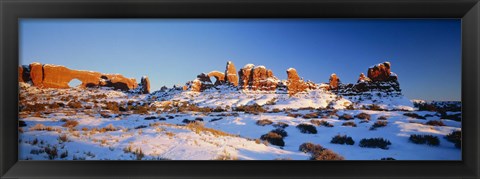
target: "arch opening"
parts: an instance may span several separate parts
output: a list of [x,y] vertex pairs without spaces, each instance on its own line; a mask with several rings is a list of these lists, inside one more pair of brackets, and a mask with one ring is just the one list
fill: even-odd
[[79,80],[75,78],[71,80],[68,84],[70,88],[74,88],[79,87],[82,83],[83,82]]

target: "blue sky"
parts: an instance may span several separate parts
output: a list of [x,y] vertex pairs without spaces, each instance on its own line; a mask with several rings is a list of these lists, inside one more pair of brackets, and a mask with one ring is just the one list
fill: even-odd
[[20,24],[20,64],[27,64],[34,62],[63,65],[73,69],[89,70],[107,73],[117,73],[140,80],[143,75],[149,76],[152,90],[156,90],[165,85],[169,87],[192,80],[200,73],[215,70],[224,71],[227,60],[233,61],[238,70],[248,63],[265,66],[273,71],[275,76],[281,79],[286,79],[286,70],[290,67],[296,68],[300,76],[307,80],[311,80],[317,83],[327,82],[331,73],[336,73],[344,83],[355,83],[361,71],[366,74],[368,67],[389,60],[392,64],[392,71],[398,74],[400,86],[407,97],[413,99],[440,100],[461,100],[461,21],[457,19],[385,19],[381,20],[367,19],[119,19],[115,20],[99,19],[80,19],[74,20],[48,19],[21,19]]

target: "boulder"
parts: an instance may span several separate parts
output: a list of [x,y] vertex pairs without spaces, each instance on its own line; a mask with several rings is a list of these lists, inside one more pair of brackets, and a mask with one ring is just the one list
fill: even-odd
[[236,69],[233,63],[234,62],[228,61],[226,67],[224,81],[234,86],[238,86],[238,80],[239,80]]

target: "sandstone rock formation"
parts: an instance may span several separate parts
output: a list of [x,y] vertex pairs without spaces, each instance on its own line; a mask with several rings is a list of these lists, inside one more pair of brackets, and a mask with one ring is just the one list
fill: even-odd
[[150,92],[150,82],[148,77],[147,76],[143,76],[141,79],[141,81],[140,86],[142,87],[141,92],[143,94],[149,94]]
[[287,88],[289,95],[293,95],[299,92],[306,91],[306,90],[308,87],[307,83],[304,82],[298,75],[296,69],[292,68],[288,68],[286,72],[287,72],[287,79],[288,77],[287,84]]
[[240,77],[239,83],[240,89],[247,90],[252,90],[257,91],[255,90],[266,91],[274,91],[276,88],[279,82],[278,78],[274,76],[272,71],[263,66],[255,66],[252,64],[247,64],[238,72]]
[[396,81],[397,80],[396,75],[392,74],[391,70],[391,66],[390,62],[383,62],[385,63],[381,63],[369,68],[368,71],[368,78],[375,82],[394,81]]
[[357,83],[367,82],[371,82],[371,79],[365,76],[364,73],[361,73],[359,76],[359,80],[358,78]]
[[97,72],[90,71],[74,70],[61,66],[47,64],[43,65],[39,63],[33,63],[29,65],[29,70],[23,69],[22,72],[24,77],[29,71],[30,79],[34,86],[42,88],[69,88],[68,83],[74,79],[76,79],[82,82],[80,86],[83,87],[98,87],[100,86],[111,87],[125,91],[135,89],[137,86],[136,80],[132,78],[127,78],[119,74],[104,74]]
[[226,67],[224,81],[234,86],[238,86],[238,77],[236,69],[233,63],[234,62],[228,61]]
[[205,90],[206,89],[213,87],[213,85],[208,74],[202,73],[196,76],[198,77],[195,80],[187,82],[183,89],[185,90],[189,90],[195,92],[201,92]]
[[329,81],[329,89],[332,90],[337,90],[340,83],[340,79],[338,77],[334,72],[333,74],[331,74]]
[[213,77],[217,80],[216,81],[214,85],[220,85],[225,83],[225,77],[224,73],[217,71],[212,71],[207,74],[208,78]]

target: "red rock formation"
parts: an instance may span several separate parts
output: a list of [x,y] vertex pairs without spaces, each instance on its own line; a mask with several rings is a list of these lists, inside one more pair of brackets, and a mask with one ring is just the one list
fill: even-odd
[[23,68],[24,67],[20,66],[18,68],[18,81],[21,82],[25,82],[23,79],[23,73],[24,75]]
[[371,82],[371,79],[365,76],[364,73],[361,73],[358,80],[357,79],[357,83],[364,82]]
[[300,78],[297,73],[297,72],[294,68],[290,68],[288,69],[287,70],[287,78],[288,76],[287,84],[287,88],[289,95],[293,95],[299,92],[306,91],[306,90],[308,87],[307,83],[306,83],[302,80]]
[[205,90],[206,89],[213,87],[213,85],[208,75],[204,73],[197,75],[197,77],[195,80],[187,82],[186,87],[183,88],[185,89],[189,89],[190,91],[197,92],[201,92]]
[[225,83],[225,77],[224,73],[217,71],[212,71],[207,74],[207,75],[209,78],[213,76],[214,78],[215,76],[216,81],[214,85],[220,85]]
[[147,76],[143,76],[141,79],[141,86],[142,88],[141,93],[145,94],[149,94],[150,92],[150,82],[148,77]]
[[31,63],[29,69],[30,67],[30,75],[33,85],[39,87],[43,87],[42,80],[43,82],[43,71],[42,64],[38,63]]
[[228,83],[233,85],[234,86],[238,86],[238,78],[236,69],[233,63],[234,62],[228,61],[226,67],[224,81]]
[[381,63],[369,68],[368,71],[368,78],[369,78],[374,82],[380,81],[379,82],[387,81],[391,80],[390,75],[391,77],[391,72],[390,70],[391,66],[389,62],[383,62],[385,63]]
[[337,90],[340,83],[340,79],[338,77],[334,72],[333,74],[331,74],[329,81],[329,86],[330,90]]
[[276,78],[271,70],[267,69],[263,66],[256,66],[256,67],[252,64],[246,64],[239,72],[240,79],[239,82],[240,89],[246,90],[250,90],[271,91],[276,90],[276,88],[279,82],[278,78]]
[[238,73],[239,75],[239,85],[241,89],[245,90],[249,89],[249,84],[251,80],[252,68],[253,70],[254,65],[252,64],[248,64],[241,68]]
[[[69,88],[68,84],[71,80],[76,79],[80,80],[82,82],[81,87],[94,87],[101,86],[112,87],[115,89],[128,90],[135,89],[137,86],[135,79],[125,77],[119,74],[104,74],[97,72],[76,70],[72,70],[65,67],[64,66],[50,65],[49,64],[43,65],[39,63],[32,63],[29,68],[30,70],[30,77],[32,82],[34,86],[38,87],[51,88]],[[25,74],[27,70],[23,69],[23,74]]]

